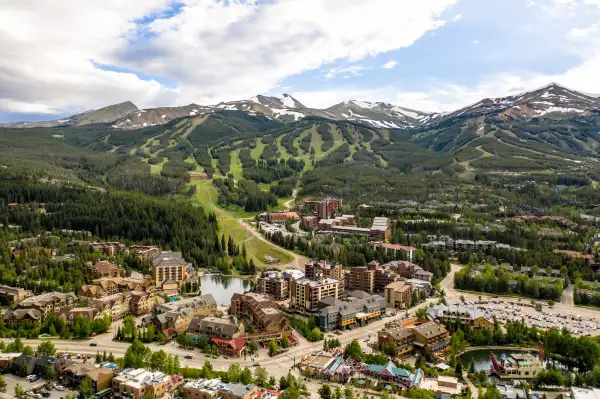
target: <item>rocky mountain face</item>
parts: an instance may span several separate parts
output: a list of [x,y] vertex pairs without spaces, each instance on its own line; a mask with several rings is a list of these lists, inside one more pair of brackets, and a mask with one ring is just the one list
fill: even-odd
[[309,108],[289,94],[284,94],[280,97],[258,95],[247,100],[224,102],[214,105],[205,106],[194,104],[178,107],[162,107],[139,110],[131,101],[117,104],[54,121],[36,122],[19,122],[0,125],[4,127],[49,127],[63,125],[81,125],[97,123],[110,123],[114,128],[125,129],[136,129],[165,124],[177,118],[188,117],[211,113],[217,110],[235,110],[245,112],[252,115],[261,114],[271,119],[283,122],[294,122],[310,116],[336,120],[357,122],[372,128],[387,129],[401,129],[428,128],[449,120],[494,115],[502,118],[528,120],[532,118],[541,118],[560,119],[573,116],[585,116],[595,112],[600,112],[600,102],[599,98],[572,90],[553,83],[539,89],[511,96],[491,99],[484,99],[474,104],[449,113],[429,113],[381,102],[369,102],[353,100],[343,102],[325,109]]

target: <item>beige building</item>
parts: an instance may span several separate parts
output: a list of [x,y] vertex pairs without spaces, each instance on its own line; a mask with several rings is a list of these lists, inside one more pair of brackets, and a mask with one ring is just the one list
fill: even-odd
[[99,278],[106,277],[119,277],[123,269],[119,266],[111,262],[105,261],[100,261],[95,264],[88,267],[94,276]]
[[181,391],[183,396],[187,399],[253,399],[262,397],[261,393],[256,385],[245,385],[237,383],[224,383],[218,379],[213,379],[209,380],[205,379],[186,382]]
[[33,292],[17,287],[12,287],[5,285],[0,285],[0,295],[4,295],[4,296],[8,297],[11,303],[18,303],[27,298],[33,296]]
[[244,326],[241,321],[224,318],[220,318],[211,316],[199,317],[193,319],[188,328],[188,334],[197,336],[204,335],[211,338],[214,337],[229,339],[237,338],[245,332]]
[[107,315],[111,317],[113,321],[118,320],[130,313],[131,293],[118,293],[89,301],[89,306],[97,309],[102,316]]
[[386,303],[388,308],[405,308],[410,306],[412,291],[413,293],[413,286],[409,284],[404,280],[399,280],[393,282],[389,284],[385,287],[385,295]]
[[375,270],[372,270],[367,267],[363,266],[364,267],[353,267],[349,272],[345,274],[344,279],[345,288],[349,290],[358,290],[363,291],[369,293],[374,293],[376,289],[375,280]]
[[151,293],[138,291],[132,291],[131,294],[130,307],[130,311],[132,315],[142,315],[150,313],[156,304],[156,299]]
[[111,388],[114,375],[114,371],[105,367],[97,367],[93,364],[89,363],[75,363],[66,367],[63,371],[63,377],[68,385],[80,386],[84,378],[88,377],[92,382],[92,389],[94,393],[101,391],[107,388]]
[[161,372],[153,372],[142,369],[125,369],[112,379],[112,388],[114,392],[127,396],[128,395],[136,399],[142,399],[150,391],[156,398],[160,398],[171,392],[175,391],[177,387],[183,384],[183,378],[179,376],[170,376]]
[[133,245],[129,247],[130,254],[132,254],[139,260],[143,263],[152,264],[153,259],[158,256],[161,252],[160,248],[153,246]]
[[183,258],[181,252],[163,251],[153,259],[152,270],[152,276],[157,287],[161,287],[166,280],[172,280],[179,284],[186,278],[186,268],[188,264]]
[[15,309],[36,309],[40,311],[43,317],[50,314],[55,314],[64,309],[69,309],[74,307],[77,301],[77,296],[73,293],[50,292],[30,297],[22,301],[15,306]]
[[319,280],[309,280],[307,277],[302,279],[291,281],[290,286],[290,304],[293,308],[314,312],[318,310],[318,305],[321,300],[325,298],[331,297],[339,299],[342,294],[342,287],[339,280],[330,278],[326,278]]
[[329,278],[338,280],[343,283],[344,275],[343,268],[341,264],[332,265],[325,261],[313,262],[315,261],[311,261],[305,264],[305,278],[312,280],[316,280],[324,278]]
[[99,310],[93,307],[78,307],[70,309],[65,309],[57,315],[62,318],[67,324],[71,324],[75,319],[77,317],[82,317],[91,320],[102,317],[102,315]]
[[273,307],[273,304],[268,296],[262,294],[252,293],[247,293],[241,294],[237,293],[232,296],[231,303],[229,310],[230,315],[243,318],[255,325],[264,333],[279,333],[290,328],[284,313]]

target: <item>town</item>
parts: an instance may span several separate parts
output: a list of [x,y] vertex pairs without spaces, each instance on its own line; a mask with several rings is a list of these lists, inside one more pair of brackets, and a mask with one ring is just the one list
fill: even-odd
[[[443,220],[392,219],[374,215],[376,205],[361,205],[358,215],[342,214],[343,200],[329,199],[321,201],[304,201],[299,210],[265,213],[256,217],[256,228],[267,237],[284,230],[288,234],[312,234],[343,244],[362,236],[361,250],[377,258],[359,265],[310,258],[302,267],[279,264],[276,259],[265,259],[269,267],[231,277],[223,276],[216,270],[198,267],[181,252],[164,250],[158,246],[99,241],[88,231],[62,230],[11,241],[10,262],[37,273],[48,273],[52,267],[73,271],[73,275],[46,285],[44,274],[22,286],[0,285],[0,296],[5,306],[2,316],[0,367],[7,373],[0,383],[7,392],[33,397],[64,397],[71,394],[96,398],[210,398],[225,396],[231,399],[319,396],[326,399],[341,389],[347,398],[365,395],[414,397],[475,397],[494,389],[503,398],[530,398],[532,386],[509,382],[506,377],[515,373],[539,389],[538,375],[550,379],[542,362],[551,349],[512,335],[515,328],[567,336],[578,343],[600,334],[599,310],[575,306],[574,300],[594,302],[599,288],[583,279],[564,291],[561,284],[569,270],[510,265],[491,260],[507,258],[504,253],[530,253],[525,249],[488,239],[466,240],[459,235],[411,233],[411,226],[448,224]],[[505,296],[479,289],[459,289],[486,275],[507,278],[507,288],[519,289],[522,279],[538,281],[539,300]],[[524,354],[513,352],[510,358],[497,358],[493,350],[482,367],[464,359],[479,348],[524,348]],[[576,259],[578,264],[594,267],[595,258],[557,249],[554,256]],[[575,387],[558,391],[573,398],[586,398],[595,388]],[[569,220],[535,218],[536,222],[574,226]],[[223,238],[214,242],[222,251],[236,252]],[[525,225],[535,219],[522,217],[509,222]],[[489,386],[487,374],[497,375],[498,382]],[[508,364],[532,364],[528,371]],[[227,284],[231,281],[241,282],[232,291]],[[45,213],[45,204],[40,204],[36,212]],[[370,227],[356,227],[358,220]],[[558,294],[550,291],[560,284]],[[396,235],[402,225],[403,236]]]

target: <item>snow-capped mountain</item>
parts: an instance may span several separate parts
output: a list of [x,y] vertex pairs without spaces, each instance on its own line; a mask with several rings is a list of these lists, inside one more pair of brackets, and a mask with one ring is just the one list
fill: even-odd
[[36,122],[17,122],[0,125],[0,127],[49,127],[63,125],[82,125],[96,123],[110,123],[114,128],[127,129],[136,129],[156,125],[165,124],[177,118],[198,116],[222,110],[235,110],[254,115],[258,114],[284,122],[294,122],[309,116],[314,116],[334,120],[346,120],[364,124],[372,128],[391,129],[402,129],[431,126],[451,118],[466,118],[494,114],[502,117],[530,119],[536,117],[559,119],[576,115],[585,115],[600,111],[600,98],[575,91],[553,83],[538,89],[515,95],[491,99],[484,99],[474,104],[449,113],[427,113],[387,103],[349,100],[324,109],[309,108],[289,94],[284,94],[280,97],[259,95],[246,100],[223,102],[216,105],[202,105],[194,104],[178,107],[167,107],[151,108],[140,110],[131,102],[117,104],[54,121]]
[[477,103],[445,115],[446,117],[469,116],[475,116],[493,113],[498,113],[506,117],[526,118],[543,117],[559,119],[565,117],[576,115],[584,115],[594,110],[600,110],[600,100],[596,97],[572,90],[554,83],[541,88],[515,95],[492,99],[484,99]]
[[332,115],[334,119],[355,121],[363,123],[375,128],[405,128],[414,127],[422,124],[424,120],[430,119],[434,114],[427,113],[382,102],[370,102],[351,100],[350,101],[342,102],[324,110],[327,114]]

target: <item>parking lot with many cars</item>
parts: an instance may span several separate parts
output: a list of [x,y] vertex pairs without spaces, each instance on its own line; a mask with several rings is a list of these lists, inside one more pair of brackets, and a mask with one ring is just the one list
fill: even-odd
[[68,389],[57,384],[47,384],[42,378],[34,380],[31,376],[23,378],[10,374],[4,374],[3,376],[7,385],[6,389],[6,393],[0,393],[0,398],[14,398],[14,391],[17,384],[21,385],[29,397],[33,399],[41,399],[45,398],[54,399],[59,399],[64,398],[71,394],[75,394],[77,397],[77,392]]
[[595,336],[600,334],[600,320],[592,318],[585,318],[578,314],[576,307],[567,312],[562,309],[550,307],[547,303],[537,302],[542,305],[541,311],[536,309],[536,305],[526,300],[520,302],[510,301],[504,301],[500,299],[491,299],[489,300],[460,302],[464,305],[475,307],[497,318],[499,322],[521,321],[530,326],[534,326],[541,329],[547,329],[554,327],[561,329],[565,328],[573,335]]

